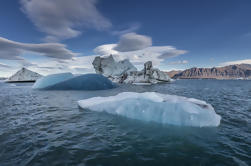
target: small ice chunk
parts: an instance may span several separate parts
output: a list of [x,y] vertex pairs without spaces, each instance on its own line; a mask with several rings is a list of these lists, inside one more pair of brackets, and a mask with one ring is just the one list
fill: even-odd
[[215,127],[220,125],[221,117],[216,114],[212,106],[204,101],[199,100],[195,99],[172,95],[163,94],[152,92],[139,93],[133,92],[122,92],[115,96],[103,97],[96,97],[78,101],[80,107],[94,111],[101,112],[106,112],[112,114],[119,115],[138,120],[155,122],[164,124],[168,124],[182,126],[196,126],[200,127],[211,126]]

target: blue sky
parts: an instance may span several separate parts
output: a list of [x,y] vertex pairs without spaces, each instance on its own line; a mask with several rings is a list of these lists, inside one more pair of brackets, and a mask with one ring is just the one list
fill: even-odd
[[163,70],[182,69],[193,67],[210,67],[238,63],[251,63],[251,20],[251,1],[247,0],[150,0],[143,1],[127,0],[45,0],[13,0],[1,2],[0,8],[0,76],[7,76],[23,66],[44,74],[59,72],[70,71],[74,73],[93,72],[91,64],[93,57],[100,55],[115,54],[116,60],[127,58],[139,68],[146,60],[152,60],[156,66]]

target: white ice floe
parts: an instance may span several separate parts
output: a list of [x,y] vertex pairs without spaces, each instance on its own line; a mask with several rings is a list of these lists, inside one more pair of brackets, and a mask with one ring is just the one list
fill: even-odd
[[153,84],[149,83],[131,83],[134,85],[145,86],[149,86]]
[[163,94],[152,92],[139,93],[133,92],[123,92],[115,96],[103,97],[95,97],[83,100],[77,101],[80,107],[94,111],[101,112],[106,112],[112,114],[119,115],[130,118],[144,121],[175,125],[182,126],[194,126],[203,127],[210,126],[215,127],[220,125],[221,116],[217,115],[214,110],[212,106],[204,101],[199,100],[195,99],[172,95]]

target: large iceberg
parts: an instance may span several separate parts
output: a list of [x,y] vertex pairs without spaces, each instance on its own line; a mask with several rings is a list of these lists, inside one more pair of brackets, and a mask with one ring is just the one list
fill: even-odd
[[133,64],[132,65],[128,59],[127,59],[120,61],[116,62],[111,54],[110,56],[106,57],[101,57],[99,56],[95,57],[95,58],[92,64],[93,64],[94,70],[95,68],[96,73],[101,74],[102,74],[107,77],[113,77],[120,76],[130,71],[136,71],[137,69]]
[[162,82],[170,82],[171,80],[169,76],[164,72],[159,70],[160,69],[155,68],[154,69],[151,61],[147,61],[149,62],[144,63],[144,69],[141,71],[132,71],[125,74],[124,74],[122,78],[124,79],[123,82],[125,83],[142,84],[154,84]]
[[210,126],[215,127],[220,125],[221,117],[216,114],[212,106],[204,101],[199,100],[195,99],[172,95],[163,94],[152,92],[139,93],[131,92],[123,92],[115,96],[105,97],[96,97],[78,101],[79,107],[86,109],[99,112],[106,112],[112,114],[119,115],[130,118],[150,122],[155,122],[163,124],[168,124],[182,126],[194,126],[203,127]]
[[144,65],[144,69],[140,71],[138,71],[136,67],[127,59],[120,61],[115,61],[112,55],[111,55],[107,57],[101,57],[99,56],[95,58],[92,64],[95,69],[96,73],[101,74],[107,77],[113,81],[113,82],[122,83],[143,84],[153,84],[161,82],[170,82],[171,80],[167,73],[163,72],[156,68],[153,68],[152,62],[150,61],[146,62]]
[[44,77],[40,79],[35,83],[33,87],[34,89],[47,90],[101,90],[110,89],[116,87],[116,85],[110,81],[110,80],[103,76],[99,74],[87,74],[75,76],[70,73],[62,73],[60,74],[55,74]]
[[63,82],[74,77],[75,76],[71,73],[60,73],[58,74],[53,74],[46,76],[43,77],[37,80],[33,86],[33,89],[45,89],[49,87],[57,84],[61,82]]

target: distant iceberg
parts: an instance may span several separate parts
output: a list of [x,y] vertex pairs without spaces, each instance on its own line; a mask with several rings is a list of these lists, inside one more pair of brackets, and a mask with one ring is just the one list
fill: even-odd
[[168,124],[182,126],[192,126],[203,127],[210,126],[215,127],[220,125],[221,116],[217,115],[214,110],[212,106],[204,101],[199,100],[191,98],[182,97],[173,95],[169,95],[152,92],[139,93],[131,92],[124,92],[115,96],[105,97],[96,97],[78,101],[80,107],[94,111],[101,112],[106,112],[112,114],[119,115],[130,118],[144,121],[161,123],[162,124]]
[[43,76],[37,73],[27,69],[23,67],[23,68],[18,71],[6,80],[5,82],[11,82],[9,83],[14,82],[34,82],[38,79],[42,77]]
[[87,74],[75,76],[73,74],[69,73],[60,73],[62,74],[57,74],[49,75],[40,79],[33,85],[33,89],[46,90],[101,90],[110,89],[116,87],[116,85],[110,81],[110,80],[103,76],[99,74]]

